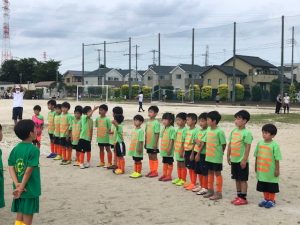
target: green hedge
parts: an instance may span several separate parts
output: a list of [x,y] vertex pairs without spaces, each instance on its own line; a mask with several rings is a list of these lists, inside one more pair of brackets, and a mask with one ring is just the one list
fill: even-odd
[[208,100],[212,98],[212,87],[210,86],[203,86],[201,90],[201,99],[206,100]]

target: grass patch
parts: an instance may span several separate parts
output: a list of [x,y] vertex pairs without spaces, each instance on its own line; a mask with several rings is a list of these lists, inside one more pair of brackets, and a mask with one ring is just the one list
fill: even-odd
[[[259,124],[266,123],[278,122],[292,124],[300,124],[300,114],[295,113],[292,113],[288,114],[252,114],[251,117],[250,122],[253,123]],[[233,115],[222,115],[222,122],[232,122],[234,119]]]

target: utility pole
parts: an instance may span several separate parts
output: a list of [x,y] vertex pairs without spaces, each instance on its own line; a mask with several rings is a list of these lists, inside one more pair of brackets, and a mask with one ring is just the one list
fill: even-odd
[[161,36],[159,32],[158,37],[158,64],[160,67],[161,63]]
[[232,102],[235,103],[236,98],[235,94],[236,95],[235,87],[236,81],[236,67],[235,69],[236,65],[236,22],[234,22],[234,30],[233,47],[233,72],[232,76],[233,74],[232,83]]
[[191,70],[192,76],[192,101],[194,104],[195,100],[195,83],[194,68],[194,46],[195,48],[194,43],[194,38],[195,30],[193,27],[192,32],[192,72]]
[[284,16],[282,16],[282,22],[281,39],[281,69],[280,74],[281,72],[280,77],[280,91],[282,97],[283,95],[283,91],[284,93],[283,86],[283,82],[284,66]]
[[106,42],[105,40],[103,44],[104,46],[104,66],[106,69]]
[[132,88],[131,73],[131,36],[129,39],[129,99],[131,99],[132,95]]
[[295,43],[294,34],[294,25],[292,28],[292,55],[291,70],[291,84],[295,83],[294,82],[294,72],[293,74],[294,66],[294,47]]
[[153,61],[153,65],[155,65],[156,61],[156,54],[154,53],[159,52],[157,50],[153,49],[154,50],[149,51],[153,53],[153,59],[152,57]]
[[82,85],[84,85],[84,66],[85,62],[84,55],[84,48],[85,46],[83,42],[82,45]]
[[99,65],[98,66],[100,70],[101,64],[101,53],[102,49],[96,49],[96,50],[98,53],[98,63]]
[[137,69],[138,65],[137,67],[138,63],[138,54],[137,49],[141,46],[136,45],[132,47],[135,47],[135,62],[136,60],[135,64],[136,76],[136,81],[138,81],[138,78],[137,73],[138,75]]

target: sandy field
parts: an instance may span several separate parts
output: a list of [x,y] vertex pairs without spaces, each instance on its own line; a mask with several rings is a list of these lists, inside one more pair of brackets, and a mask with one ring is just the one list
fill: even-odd
[[[248,127],[253,132],[254,138],[250,160],[250,172],[248,197],[249,205],[237,207],[229,203],[235,196],[235,184],[230,175],[230,168],[224,159],[223,183],[223,199],[216,202],[211,201],[168,183],[159,182],[156,178],[143,178],[135,180],[129,178],[129,174],[132,172],[133,162],[130,157],[126,157],[126,174],[117,176],[108,170],[94,166],[98,163],[98,149],[94,138],[92,148],[92,168],[81,170],[72,166],[60,166],[58,162],[45,158],[49,151],[49,142],[46,128],[43,134],[40,163],[42,180],[42,195],[40,199],[40,213],[34,216],[34,224],[43,225],[70,225],[77,224],[82,225],[119,224],[182,224],[186,225],[205,224],[275,224],[300,224],[300,165],[298,160],[300,156],[299,150],[300,142],[300,125],[293,125],[277,123],[279,131],[275,139],[280,143],[283,159],[280,165],[281,171],[280,192],[277,196],[277,204],[275,208],[269,209],[259,208],[257,204],[263,196],[256,191],[256,180],[254,170],[254,159],[253,155],[254,147],[261,138],[261,125],[249,122]],[[0,210],[0,225],[8,225],[13,224],[15,215],[10,212],[12,197],[12,183],[7,170],[7,159],[10,151],[18,141],[13,132],[13,123],[11,119],[12,100],[0,100],[0,122],[3,127],[4,138],[0,145],[3,152],[3,161],[5,168],[5,193],[6,207]],[[159,118],[162,113],[167,111],[175,113],[182,111],[199,113],[215,109],[215,105],[189,105],[158,103],[160,110]],[[132,118],[137,112],[137,106],[133,104],[121,104],[125,111],[125,142],[129,144],[130,133],[133,127]],[[251,113],[274,113],[274,108],[256,107],[242,107],[221,106],[217,108],[222,114],[233,114],[241,108],[246,108]],[[33,105],[38,104],[42,105],[42,113],[46,118],[47,112],[46,101],[41,100],[37,101],[28,100],[24,101],[24,118],[31,118]],[[228,136],[230,131],[234,128],[234,123],[219,123]],[[148,161],[145,153],[143,164],[143,173],[148,172]],[[80,102],[80,104],[93,106],[96,102]],[[109,103],[109,116],[111,116],[111,110],[116,104]],[[176,165],[172,174],[176,177]],[[73,107],[78,103],[70,102]],[[150,105],[146,103],[145,108]],[[146,111],[143,115],[147,117]]]

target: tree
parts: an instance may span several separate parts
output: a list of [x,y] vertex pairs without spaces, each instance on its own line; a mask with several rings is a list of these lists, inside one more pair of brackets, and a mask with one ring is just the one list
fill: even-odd
[[114,87],[116,88],[113,88],[114,97],[116,98],[120,98],[121,94],[121,89],[118,87]]
[[135,84],[133,85],[132,86],[132,98],[134,98],[138,95],[140,88],[140,86]]
[[261,86],[256,85],[252,87],[252,100],[255,101],[260,101],[262,98],[262,91],[260,87]]
[[296,86],[293,84],[292,83],[289,87],[289,94],[291,102],[295,102],[296,100],[296,91],[297,93]]
[[180,88],[177,92],[177,97],[176,95],[177,99],[178,100],[182,100],[182,99],[184,95],[184,91],[181,89]]
[[278,79],[276,79],[272,81],[270,85],[270,97],[271,101],[276,101],[276,98],[279,93],[280,95],[280,80]]
[[220,98],[220,100],[227,100],[228,98],[229,93],[229,89],[227,84],[220,84],[218,87],[218,91]]
[[121,94],[122,96],[121,97],[127,96],[126,97],[127,100],[129,96],[129,85],[125,84],[121,86]]
[[243,100],[244,98],[245,90],[243,85],[241,84],[236,84],[235,87],[235,92],[236,100],[239,101]]
[[195,84],[194,87],[194,89],[193,89],[191,84],[189,87],[189,98],[192,102],[193,98],[192,100],[193,90],[194,92],[194,101],[198,101],[200,100],[201,92],[200,94],[200,89],[199,85]]
[[146,98],[150,99],[151,97],[151,91],[152,91],[151,87],[145,86],[144,85],[142,89],[143,93],[145,99]]
[[201,90],[201,99],[206,100],[208,100],[212,98],[212,87],[210,86],[203,86]]

